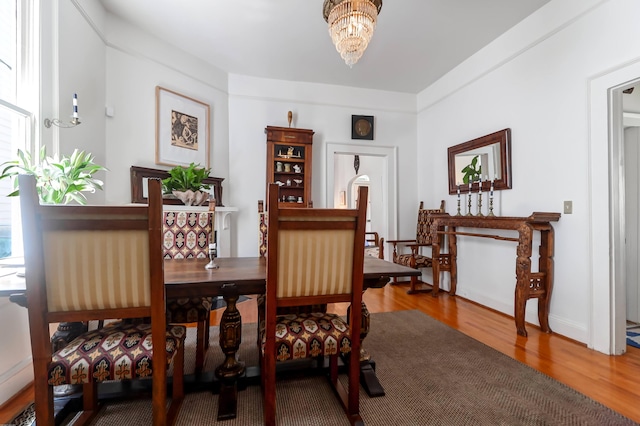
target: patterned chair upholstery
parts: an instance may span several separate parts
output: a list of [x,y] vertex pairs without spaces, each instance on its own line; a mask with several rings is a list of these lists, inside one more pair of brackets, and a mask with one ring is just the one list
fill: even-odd
[[[79,384],[83,386],[82,411],[75,419],[74,424],[87,424],[99,410],[97,383],[107,380],[125,380],[152,377],[152,416],[147,423],[158,425],[174,424],[183,398],[183,379],[185,326],[167,324],[161,244],[162,198],[160,180],[149,179],[149,206],[76,206],[40,205],[33,176],[21,175],[19,181],[25,256],[25,277],[34,374],[35,412],[38,425],[54,425],[53,385]],[[51,350],[49,324],[65,321],[103,320],[113,318],[126,319],[82,334],[58,352]],[[173,360],[173,371],[171,403],[167,408],[167,368]],[[150,323],[126,320],[149,317]]]
[[[360,207],[356,210],[338,209],[307,209],[279,208],[277,200],[278,186],[272,183],[269,187],[269,201],[268,236],[269,242],[265,308],[265,318],[260,329],[260,360],[264,414],[264,424],[274,426],[276,422],[276,363],[289,360],[329,356],[329,382],[334,388],[351,424],[363,424],[359,412],[360,341],[363,282],[364,241],[368,188],[360,187],[358,199]],[[350,304],[346,321],[339,315],[325,312],[279,315],[278,309],[312,304],[346,302]],[[338,357],[344,357],[348,378],[347,384],[338,379]]]
[[[424,268],[431,268],[433,260],[431,256],[423,253],[423,249],[432,246],[431,227],[434,215],[445,213],[445,203],[442,199],[439,209],[424,209],[421,201],[418,212],[416,236],[415,240],[389,240],[387,242],[393,245],[393,253],[392,258],[394,263],[417,269]],[[416,277],[411,277],[409,294],[431,291],[430,284],[424,282]],[[394,277],[393,283],[397,284],[397,279]],[[422,288],[417,288],[419,284]]]
[[[189,212],[182,210],[165,210],[163,216],[163,255],[165,259],[208,258],[208,251],[209,237],[212,231],[211,212]],[[167,300],[167,321],[174,323],[197,323],[196,360],[195,370],[196,374],[200,373],[204,366],[205,353],[209,346],[209,328],[210,312],[213,302],[212,297],[192,297]]]

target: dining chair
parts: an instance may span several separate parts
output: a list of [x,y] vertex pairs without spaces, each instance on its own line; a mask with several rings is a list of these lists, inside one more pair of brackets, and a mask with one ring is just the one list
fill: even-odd
[[[149,206],[101,206],[39,205],[34,177],[20,174],[19,181],[24,247],[26,289],[34,372],[35,412],[38,425],[54,425],[53,386],[68,384],[82,385],[83,410],[73,424],[88,424],[99,410],[97,383],[112,380],[151,379],[152,425],[174,424],[183,398],[183,377],[185,326],[167,324],[161,239],[162,222],[162,201],[160,180],[149,179]],[[53,352],[49,338],[49,324],[65,321],[105,320],[114,318],[122,319],[82,334],[59,351]],[[171,403],[167,409],[167,375],[172,360],[173,364]],[[125,320],[132,318],[150,318],[150,322]]]
[[375,257],[380,259],[384,259],[384,238],[380,238],[378,232],[365,232],[365,255],[368,256]]
[[[210,237],[213,233],[212,216],[216,210],[213,204],[208,211],[201,211],[197,212],[165,208],[163,215],[162,247],[164,259],[204,258],[208,258],[209,243],[212,242]],[[214,298],[206,296],[194,296],[167,300],[167,321],[171,323],[197,323],[195,374],[200,374],[204,367],[204,361],[206,352],[209,347],[210,313]]]
[[[359,187],[358,209],[320,209],[280,208],[277,201],[278,187],[273,183],[269,186],[268,247],[267,253],[265,319],[261,332],[260,362],[265,425],[276,425],[276,363],[307,358],[329,357],[329,382],[335,389],[351,424],[362,424],[359,412],[359,392],[361,307],[363,284],[364,240],[368,187]],[[350,303],[346,321],[337,314],[322,312],[300,314],[278,315],[278,308],[341,302]],[[348,385],[338,379],[338,357],[342,357],[347,367]]]
[[[433,222],[434,215],[445,213],[445,201],[441,200],[440,207],[436,209],[425,209],[422,200],[420,203],[417,218],[416,239],[407,240],[388,240],[387,243],[392,244],[393,248],[392,258],[393,262],[398,264],[416,269],[427,268],[432,268],[433,261],[441,261],[438,259],[433,259],[431,255],[426,249],[431,248],[433,244],[431,232],[431,225]],[[406,293],[411,294],[432,291],[430,284],[426,283],[412,275],[410,283],[410,288]],[[397,285],[397,278],[394,277],[393,283]]]
[[[259,256],[265,258],[267,253],[268,215],[263,200],[258,200],[259,239]],[[327,306],[326,304],[316,304],[312,305],[282,307],[278,308],[278,315],[293,314],[299,314],[315,312],[326,312]],[[257,326],[258,327],[257,340],[258,347],[261,347],[260,326],[264,323],[265,317],[265,309],[264,311],[266,295],[262,294],[256,297],[258,319]]]

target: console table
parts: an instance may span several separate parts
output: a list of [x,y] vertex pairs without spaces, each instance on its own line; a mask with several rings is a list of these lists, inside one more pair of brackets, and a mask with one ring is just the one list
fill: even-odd
[[[554,232],[551,222],[557,222],[562,214],[549,212],[535,212],[528,217],[468,216],[451,216],[447,214],[435,214],[431,227],[433,246],[433,294],[438,295],[440,272],[449,272],[451,280],[450,294],[455,295],[457,283],[457,236],[467,236],[517,242],[516,259],[516,279],[514,317],[518,334],[526,337],[525,320],[525,311],[527,299],[538,298],[538,316],[541,328],[544,332],[551,333],[548,321],[548,315],[553,283],[553,266]],[[457,231],[457,227],[515,230],[519,234],[517,238],[489,234]],[[534,231],[540,231],[539,261],[538,272],[531,272],[532,238]],[[440,246],[445,234],[448,238],[448,253],[440,253]]]

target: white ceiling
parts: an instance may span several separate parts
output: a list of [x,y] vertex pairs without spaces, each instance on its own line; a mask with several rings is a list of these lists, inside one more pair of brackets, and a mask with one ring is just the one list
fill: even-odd
[[351,68],[345,65],[332,43],[322,13],[323,0],[171,0],[99,0],[108,11],[144,30],[195,55],[229,73],[268,78],[350,86],[411,93],[418,93],[520,21],[551,0],[384,0],[376,29],[370,44],[360,61]]

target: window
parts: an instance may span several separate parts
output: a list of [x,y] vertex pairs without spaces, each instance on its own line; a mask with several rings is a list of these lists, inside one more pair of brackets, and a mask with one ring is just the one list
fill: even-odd
[[[37,104],[37,89],[38,74],[36,41],[37,37],[36,12],[34,2],[27,0],[1,0],[0,6],[0,163],[14,159],[18,149],[33,151],[35,147],[35,135],[33,106]],[[0,258],[11,256],[22,256],[23,252],[18,198],[5,196],[13,191],[13,182],[5,179],[0,181]]]

